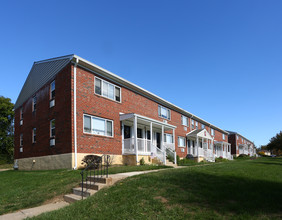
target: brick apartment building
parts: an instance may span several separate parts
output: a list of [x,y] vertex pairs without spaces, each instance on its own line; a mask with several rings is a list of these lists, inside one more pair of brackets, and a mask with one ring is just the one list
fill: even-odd
[[243,154],[252,156],[256,155],[256,151],[255,144],[251,141],[246,138],[240,134],[236,132],[230,131],[228,131],[228,140],[231,145],[231,154],[234,155],[239,156],[237,155]]
[[191,113],[112,73],[76,55],[70,55],[36,62],[35,61],[15,104],[15,149],[14,154],[15,162],[20,169],[40,169],[77,168],[81,165],[81,161],[84,156],[90,154],[113,154],[114,164],[137,164],[143,157],[148,164],[155,158],[164,163],[166,155],[185,157],[187,154],[191,154],[199,161],[204,159],[213,161],[215,157],[221,157],[232,159],[231,152],[231,146],[228,140],[228,132],[215,126]]

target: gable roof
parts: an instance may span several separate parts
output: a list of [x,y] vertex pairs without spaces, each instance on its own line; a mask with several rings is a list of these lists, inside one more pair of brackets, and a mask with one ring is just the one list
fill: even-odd
[[194,130],[186,134],[187,137],[199,137],[206,138],[211,140],[213,139],[212,137],[206,129],[198,129]]
[[34,95],[34,93],[40,89],[43,86],[59,72],[68,64],[73,57],[75,55],[68,55],[61,57],[35,62],[34,63],[23,86],[15,104],[15,109],[16,109],[22,105],[27,99]]

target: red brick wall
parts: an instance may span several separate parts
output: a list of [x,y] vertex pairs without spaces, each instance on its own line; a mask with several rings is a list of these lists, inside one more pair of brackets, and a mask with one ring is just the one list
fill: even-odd
[[[78,129],[77,133],[78,143],[78,152],[89,153],[107,153],[122,154],[122,142],[121,125],[119,113],[136,113],[156,120],[163,121],[163,119],[158,116],[158,103],[153,101],[125,88],[121,88],[122,98],[122,102],[120,103],[116,102],[95,94],[94,91],[94,75],[83,69],[77,67],[77,125]],[[104,118],[114,120],[114,138],[95,135],[91,135],[83,133],[83,113]],[[190,126],[185,132],[184,127],[181,123],[181,114],[175,111],[171,110],[171,120],[167,120],[169,124],[177,126],[175,132],[176,152],[181,157],[185,157],[187,153],[187,145],[185,148],[185,152],[181,152],[181,148],[178,145],[178,136],[186,137],[186,133],[190,132]],[[216,141],[222,141],[222,133],[216,130],[215,131]],[[201,130],[201,122],[197,125]],[[228,142],[228,136],[226,135],[225,141]],[[116,85],[121,86],[106,79],[108,81]]]
[[[72,65],[69,65],[65,68],[51,80],[39,90],[35,93],[37,98],[37,108],[35,113],[32,113],[32,96],[23,104],[23,125],[20,127],[20,108],[15,110],[15,148],[14,155],[15,159],[58,154],[67,153],[71,153],[71,108],[70,110],[71,102],[71,85],[70,81],[71,77],[70,70]],[[56,144],[54,147],[50,147],[50,119],[56,119]],[[55,79],[55,85],[55,107],[49,108],[50,95],[49,90],[49,84]],[[37,131],[36,139],[36,143],[32,143],[32,129],[35,127]],[[19,153],[20,143],[20,134],[23,133],[23,152]]]

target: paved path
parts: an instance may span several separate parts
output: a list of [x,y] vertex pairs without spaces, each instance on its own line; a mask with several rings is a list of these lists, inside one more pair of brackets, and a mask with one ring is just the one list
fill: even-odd
[[[69,203],[63,201],[59,201],[61,202],[52,203],[45,205],[44,205],[37,207],[21,210],[14,213],[11,213],[0,216],[0,220],[21,220],[30,217],[36,216],[45,212],[47,212],[59,209],[69,205]],[[164,170],[169,170],[167,167],[166,169],[161,169],[144,171],[140,171],[121,173],[108,175],[113,179],[113,183],[126,178],[129,177],[148,173],[161,171]],[[179,167],[174,167],[177,168],[187,168],[185,167],[177,166]]]
[[0,169],[0,172],[10,170],[12,169]]

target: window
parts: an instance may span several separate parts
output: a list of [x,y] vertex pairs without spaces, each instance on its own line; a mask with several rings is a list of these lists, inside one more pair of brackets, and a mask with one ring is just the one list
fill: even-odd
[[137,138],[143,138],[142,131],[142,129],[138,128],[137,129]]
[[147,140],[151,140],[151,133],[148,129],[147,132]]
[[202,129],[205,129],[205,125],[203,123],[201,126]]
[[159,117],[160,117],[170,120],[171,116],[170,110],[162,106],[158,106],[158,113]]
[[225,140],[225,134],[222,134],[222,139]]
[[164,142],[169,143],[173,143],[173,135],[171,134],[164,134]]
[[55,137],[55,119],[54,119],[50,121],[50,137]]
[[194,128],[194,121],[195,120],[191,119],[191,126],[193,130]]
[[87,133],[99,135],[108,136],[112,137],[113,135],[113,122],[114,121],[105,119],[92,116],[84,115],[84,132]]
[[214,129],[211,128],[211,135],[214,136],[215,134]]
[[182,115],[182,119],[181,117],[182,121],[182,125],[187,126],[188,126],[188,118]]
[[23,134],[20,134],[20,145],[22,148],[23,144]]
[[32,112],[35,112],[36,110],[37,97],[35,96],[34,95],[32,102]]
[[23,107],[21,107],[20,110],[20,120],[23,120]]
[[32,143],[36,143],[36,128],[33,128],[32,133]]
[[56,99],[55,98],[55,79],[50,85],[50,100]]
[[183,137],[178,137],[178,147],[185,147],[185,138]]
[[121,100],[121,88],[114,85],[106,81],[99,78],[95,77],[94,89],[96,94],[103,96],[112,100],[120,102]]
[[198,129],[198,123],[199,122],[195,121],[196,129]]
[[239,139],[238,135],[236,135],[237,141]]

